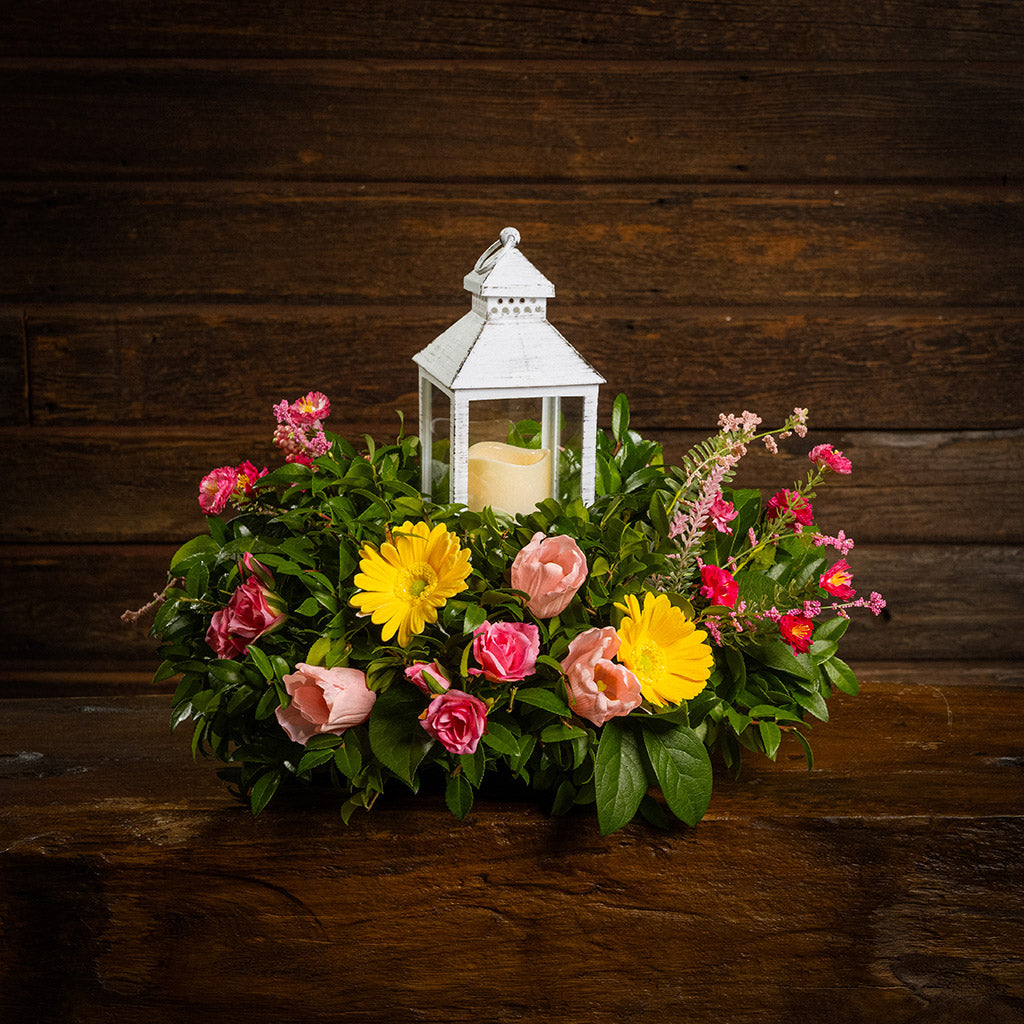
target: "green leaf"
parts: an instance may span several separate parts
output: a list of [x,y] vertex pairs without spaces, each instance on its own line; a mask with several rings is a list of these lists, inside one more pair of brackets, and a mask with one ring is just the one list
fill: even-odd
[[352,779],[359,771],[362,765],[362,756],[358,741],[352,736],[346,736],[344,742],[333,751],[335,763],[339,771],[347,778]]
[[826,722],[830,719],[826,703],[819,690],[815,689],[809,693],[799,690],[793,690],[793,698],[798,704],[820,720]]
[[855,674],[846,662],[836,656],[823,663],[822,667],[835,687],[844,693],[855,696],[859,691],[859,684]]
[[392,686],[378,696],[369,719],[369,734],[371,749],[378,760],[402,780],[411,785],[414,774],[433,741],[422,727],[418,717],[424,708],[423,696],[417,688]]
[[632,730],[613,719],[603,726],[595,763],[595,787],[600,833],[607,836],[627,824],[634,816],[647,789],[647,778],[638,742]]
[[482,738],[484,744],[497,752],[515,756],[519,754],[520,747],[513,733],[500,723],[489,721],[487,725],[487,729]]
[[255,716],[257,720],[263,720],[269,718],[280,705],[280,700],[277,692],[274,687],[268,687],[267,691],[263,694],[256,708]]
[[629,405],[625,394],[619,394],[616,398],[613,405],[611,424],[612,434],[616,442],[622,444],[627,438],[629,423]]
[[680,819],[690,826],[695,826],[705,814],[710,801],[712,789],[712,769],[707,750],[692,729],[678,726],[666,731],[650,729],[644,731],[644,743],[658,782],[670,810]]
[[815,670],[807,655],[794,656],[790,647],[782,641],[768,641],[752,646],[749,651],[755,659],[769,668],[801,678],[811,680],[815,679]]
[[459,760],[463,773],[473,786],[478,787],[482,781],[485,768],[485,753],[479,745],[473,754],[465,754],[459,755]]
[[586,737],[585,730],[578,727],[569,725],[563,722],[558,722],[544,728],[540,737],[541,741],[545,743],[553,743],[580,737]]
[[308,770],[326,763],[334,758],[334,750],[331,748],[320,748],[305,751],[296,769],[298,774],[302,774]]
[[472,806],[474,797],[472,786],[461,772],[448,778],[445,794],[445,802],[452,814],[459,820],[463,820]]
[[568,705],[550,690],[539,687],[520,688],[516,693],[515,700],[523,703],[549,711],[561,717],[568,717],[571,713]]
[[253,815],[259,815],[267,805],[278,789],[282,778],[281,772],[275,769],[261,775],[254,784],[250,792],[250,802]]
[[552,816],[560,816],[564,815],[570,811],[574,805],[577,794],[577,789],[570,781],[564,780],[557,789],[551,809]]
[[154,675],[152,682],[156,684],[174,676],[179,671],[172,662],[168,660],[163,660],[159,666]]
[[171,559],[170,569],[171,575],[178,575],[188,571],[188,567],[185,563],[194,556],[199,555],[215,556],[219,551],[218,543],[210,536],[202,535],[196,537],[182,545]]
[[269,681],[275,678],[274,670],[268,657],[257,647],[250,645],[248,649],[248,653],[257,668],[265,679]]
[[838,642],[845,633],[850,623],[849,619],[837,616],[816,626],[813,638],[817,641],[829,641]]
[[758,724],[759,730],[766,755],[771,759],[775,760],[777,750],[781,742],[781,731],[778,725],[773,722],[761,720]]

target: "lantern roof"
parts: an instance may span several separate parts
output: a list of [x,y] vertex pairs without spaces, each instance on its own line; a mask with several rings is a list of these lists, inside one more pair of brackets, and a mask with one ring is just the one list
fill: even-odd
[[516,248],[520,235],[514,228],[505,228],[499,239],[481,256],[472,272],[465,277],[465,288],[476,296],[469,312],[413,357],[415,362],[447,390],[576,387],[603,384],[604,379],[545,317],[546,297],[554,295],[554,286]]

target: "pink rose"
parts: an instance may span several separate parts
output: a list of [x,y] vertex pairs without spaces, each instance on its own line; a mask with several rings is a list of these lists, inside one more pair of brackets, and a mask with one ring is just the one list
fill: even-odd
[[462,691],[450,689],[444,693],[434,697],[421,718],[421,724],[430,736],[437,740],[450,752],[456,754],[473,754],[476,750],[480,739],[486,730],[487,708],[483,701]]
[[200,485],[198,499],[202,512],[207,515],[218,515],[225,507],[233,495],[238,484],[238,472],[236,468],[224,466],[213,470],[204,477]]
[[571,641],[567,655],[561,664],[568,678],[569,703],[576,713],[600,727],[610,718],[626,715],[642,703],[641,684],[632,671],[611,660],[617,652],[621,642],[614,627],[591,628]]
[[486,620],[474,630],[473,654],[481,668],[469,670],[470,674],[481,675],[493,682],[516,682],[524,679],[533,673],[540,647],[538,626],[531,624],[516,622],[499,622],[492,624]]
[[779,518],[787,512],[792,513],[795,518],[793,525],[794,532],[801,533],[803,525],[810,525],[813,520],[813,511],[811,503],[794,491],[783,489],[775,494],[767,503],[766,510],[766,518],[771,521]]
[[283,624],[287,616],[271,603],[275,596],[256,576],[251,576],[235,590],[227,606],[214,614],[206,635],[206,641],[219,657],[230,659],[247,650],[249,643]]
[[355,669],[339,667],[330,669],[298,663],[295,673],[283,676],[282,682],[292,699],[287,708],[277,708],[276,716],[281,726],[293,741],[304,744],[314,735],[322,733],[341,734],[348,728],[366,721],[376,700],[376,694],[368,689],[364,672]]
[[700,590],[701,595],[708,599],[714,605],[719,605],[732,608],[735,604],[738,597],[738,585],[733,577],[728,571],[712,565],[706,565],[701,568],[702,586]]
[[451,682],[444,674],[439,665],[435,661],[430,663],[415,663],[405,669],[405,676],[427,695],[433,695],[436,691],[432,689],[430,685],[424,677],[425,672],[446,691],[450,688]]
[[560,614],[569,604],[587,578],[588,570],[585,557],[573,538],[563,535],[546,538],[542,532],[537,532],[526,546],[517,554],[511,569],[511,586],[528,594],[527,608],[539,618],[545,619]]

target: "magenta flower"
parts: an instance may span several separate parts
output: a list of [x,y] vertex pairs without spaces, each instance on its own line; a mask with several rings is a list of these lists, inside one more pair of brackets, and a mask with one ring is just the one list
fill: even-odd
[[239,465],[236,469],[236,483],[232,497],[236,504],[243,504],[253,499],[256,493],[254,486],[257,480],[269,473],[267,467],[258,470],[252,462],[247,460]]
[[481,737],[486,732],[487,708],[483,701],[476,697],[459,690],[450,689],[433,698],[420,720],[425,731],[452,754],[474,754]]
[[473,675],[482,675],[492,682],[518,682],[533,674],[540,647],[538,627],[533,624],[514,622],[503,622],[491,623],[486,620],[474,630],[473,654],[481,668],[468,670]]
[[852,470],[852,464],[850,460],[844,457],[842,452],[835,449],[830,444],[821,444],[814,447],[808,455],[809,460],[820,469],[828,468],[839,474],[850,474]]
[[202,511],[207,515],[218,515],[225,507],[234,494],[238,483],[238,469],[225,466],[213,470],[204,477],[200,485],[198,499]]
[[792,648],[794,655],[798,655],[809,650],[812,643],[814,624],[812,620],[802,613],[792,613],[782,616],[779,622],[780,632],[783,638]]
[[727,525],[731,520],[735,519],[738,514],[732,502],[726,501],[719,492],[715,497],[708,511],[708,517],[712,525],[721,533],[732,534],[732,528]]
[[319,427],[319,422],[327,418],[330,414],[330,402],[326,395],[319,392],[311,391],[303,397],[289,406],[289,413],[292,424],[301,427]]
[[804,525],[810,525],[813,520],[813,510],[810,501],[800,496],[798,492],[784,489],[775,494],[767,503],[766,514],[768,520],[773,521],[790,512],[796,520],[793,526],[795,532],[800,533]]
[[714,605],[719,605],[732,608],[735,604],[738,597],[738,585],[733,577],[728,571],[712,565],[704,565],[701,569],[701,574],[703,585],[700,590],[701,595],[708,599]]
[[845,559],[841,559],[820,576],[819,585],[829,594],[845,600],[853,597],[856,592],[852,585],[853,574]]

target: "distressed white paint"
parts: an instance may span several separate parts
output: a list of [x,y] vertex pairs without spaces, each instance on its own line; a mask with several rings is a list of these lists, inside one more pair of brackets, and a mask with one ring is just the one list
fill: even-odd
[[[596,464],[597,399],[599,386],[605,381],[546,318],[546,301],[555,294],[554,285],[518,251],[519,232],[506,227],[464,279],[464,286],[472,295],[471,310],[414,357],[420,376],[420,433],[424,462],[421,475],[422,489],[429,494],[431,473],[429,462],[432,445],[430,385],[448,395],[451,412],[451,501],[466,502],[470,402],[511,398],[542,398],[542,445],[556,448],[560,398],[583,398],[581,495],[586,504],[593,503]],[[552,489],[557,494],[557,459],[552,459]]]

